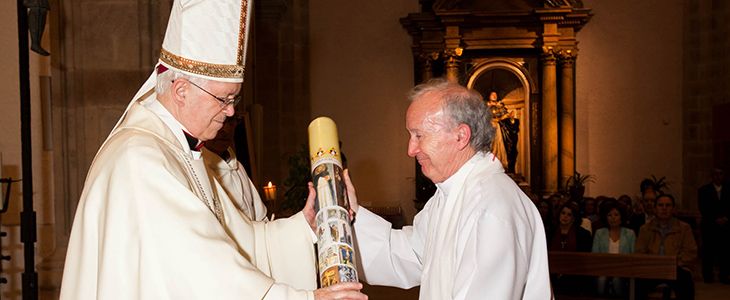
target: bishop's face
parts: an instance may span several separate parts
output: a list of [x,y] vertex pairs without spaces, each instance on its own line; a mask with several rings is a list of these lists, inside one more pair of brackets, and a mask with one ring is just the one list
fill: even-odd
[[241,87],[241,83],[233,83],[212,81],[208,81],[198,87],[188,83],[184,105],[180,111],[180,121],[192,135],[202,141],[206,141],[215,138],[218,132],[222,127],[227,117],[232,117],[235,111],[233,105],[227,105],[223,106],[221,101],[212,96],[228,99],[234,98],[239,92]]
[[422,96],[410,105],[406,114],[406,126],[410,136],[408,146],[408,155],[417,159],[423,173],[428,178],[435,183],[443,182],[455,173],[460,166],[455,158],[458,151],[458,133],[456,128],[443,110],[443,106],[438,94],[429,93]]

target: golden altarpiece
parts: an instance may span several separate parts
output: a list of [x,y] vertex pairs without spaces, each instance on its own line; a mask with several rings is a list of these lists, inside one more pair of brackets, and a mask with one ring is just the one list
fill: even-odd
[[[492,121],[498,127],[493,151],[503,162],[505,168],[515,181],[539,194],[548,194],[558,191],[567,178],[575,173],[575,62],[578,53],[576,33],[587,23],[591,16],[590,9],[584,8],[582,2],[577,0],[464,0],[460,1],[420,0],[421,11],[402,18],[401,23],[411,37],[416,82],[424,82],[433,77],[443,77],[479,91],[487,102],[495,116]],[[417,169],[417,203],[424,203],[433,193],[433,186]]]

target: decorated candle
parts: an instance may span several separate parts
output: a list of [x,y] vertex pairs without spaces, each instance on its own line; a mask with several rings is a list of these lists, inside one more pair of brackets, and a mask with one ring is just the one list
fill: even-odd
[[318,240],[318,267],[321,286],[326,287],[341,282],[358,282],[358,277],[354,261],[353,233],[349,215],[349,204],[344,183],[337,128],[333,120],[326,117],[319,117],[311,122],[308,129],[309,139],[310,158],[312,177],[316,192],[315,206],[317,227],[316,232]]

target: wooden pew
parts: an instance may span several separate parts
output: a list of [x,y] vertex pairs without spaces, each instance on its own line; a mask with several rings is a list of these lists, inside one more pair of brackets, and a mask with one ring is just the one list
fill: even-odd
[[548,255],[549,257],[550,274],[578,275],[595,276],[624,277],[630,279],[630,288],[629,293],[631,300],[635,299],[635,291],[636,287],[635,279],[639,278],[644,279],[655,279],[676,280],[677,276],[677,260],[676,256],[665,256],[638,254],[617,254],[595,253],[573,252],[562,252],[550,251]]

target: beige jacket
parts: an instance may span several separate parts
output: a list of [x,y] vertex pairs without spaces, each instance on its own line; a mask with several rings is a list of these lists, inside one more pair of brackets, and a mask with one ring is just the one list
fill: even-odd
[[[686,223],[674,218],[670,222],[671,228],[664,240],[664,255],[677,255],[679,267],[680,266],[691,270],[694,263],[697,257],[697,246],[690,226]],[[656,218],[651,221],[640,228],[640,233],[637,240],[635,248],[636,253],[660,255],[660,246],[662,243],[662,237],[659,228],[658,220]]]

